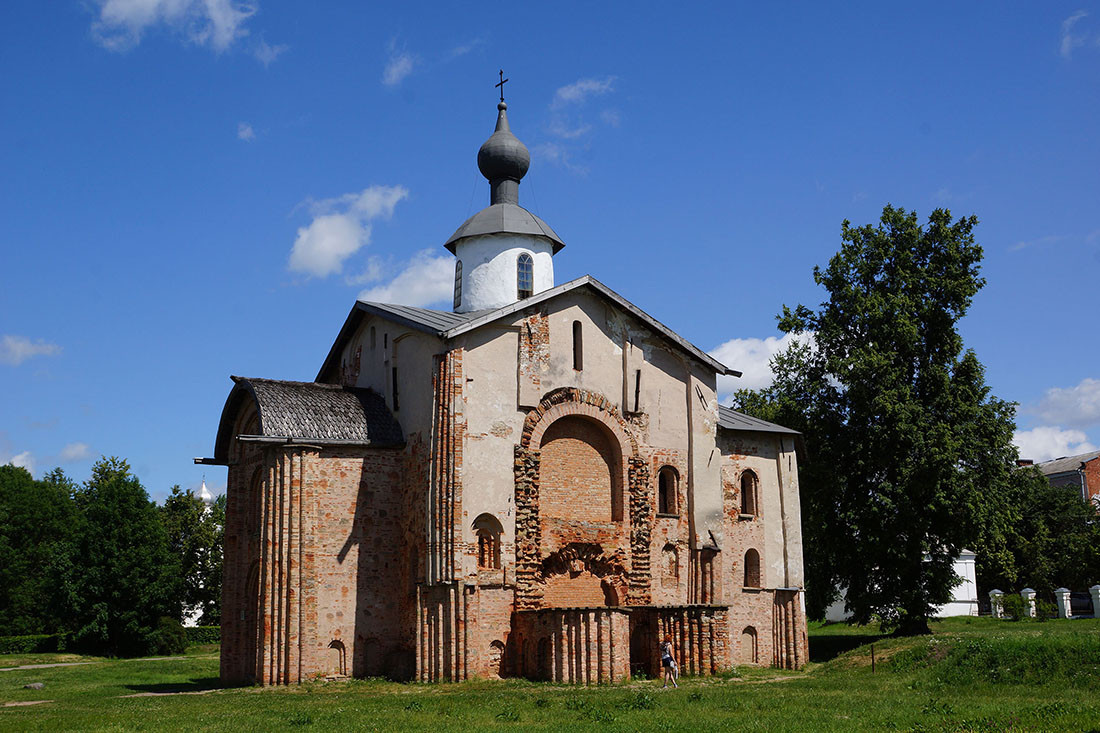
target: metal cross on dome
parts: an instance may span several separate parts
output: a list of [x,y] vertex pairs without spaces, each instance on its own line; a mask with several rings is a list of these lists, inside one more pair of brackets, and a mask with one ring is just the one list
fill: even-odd
[[504,84],[510,80],[503,77],[503,72],[502,68],[499,72],[500,82],[494,86],[500,88],[500,100],[503,104],[504,100]]

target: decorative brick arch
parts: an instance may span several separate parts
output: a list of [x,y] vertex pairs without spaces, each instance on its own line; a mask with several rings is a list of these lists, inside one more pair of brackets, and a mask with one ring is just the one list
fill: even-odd
[[541,459],[541,441],[548,427],[564,417],[577,416],[599,423],[618,444],[626,493],[630,553],[629,584],[629,605],[642,605],[650,603],[650,536],[653,522],[649,462],[641,456],[638,443],[612,403],[599,393],[565,386],[547,393],[538,406],[527,415],[515,453],[514,469],[516,516],[516,610],[529,610],[541,607],[544,582],[544,571],[541,554],[541,528],[539,498],[539,482]]
[[598,393],[573,387],[563,387],[547,393],[536,408],[527,414],[522,431],[520,445],[525,448],[539,447],[543,434],[550,424],[565,416],[582,416],[598,421],[611,432],[619,443],[624,463],[639,456],[638,444],[612,403]]

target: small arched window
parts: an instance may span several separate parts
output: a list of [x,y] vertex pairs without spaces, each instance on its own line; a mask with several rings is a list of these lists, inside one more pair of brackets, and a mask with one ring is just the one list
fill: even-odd
[[456,260],[455,266],[453,308],[455,309],[459,308],[461,304],[462,294],[462,274],[463,266],[461,260]]
[[761,588],[760,560],[759,553],[754,549],[750,549],[745,553],[744,564],[744,587],[751,588]]
[[756,475],[752,470],[747,470],[742,474],[740,483],[741,489],[741,514],[755,517],[759,515],[759,483]]
[[523,253],[517,258],[517,295],[518,299],[524,299],[532,296],[533,292],[533,260],[529,254]]
[[673,515],[678,514],[677,498],[678,476],[676,469],[671,466],[663,466],[658,473],[658,514]]
[[473,524],[478,543],[478,568],[491,570],[500,569],[501,565],[501,543],[502,527],[499,521],[492,515],[487,513],[479,515]]

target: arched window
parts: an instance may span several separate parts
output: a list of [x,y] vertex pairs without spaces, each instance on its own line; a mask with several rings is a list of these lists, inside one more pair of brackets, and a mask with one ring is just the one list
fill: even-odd
[[671,466],[663,466],[658,473],[658,514],[673,515],[678,514],[677,497],[678,475],[675,468]]
[[759,483],[756,474],[750,470],[745,470],[741,477],[741,514],[755,517],[759,515]]
[[532,296],[533,292],[533,260],[529,254],[523,253],[517,258],[517,295],[518,299],[524,299]]
[[460,308],[462,296],[462,272],[463,266],[461,260],[457,260],[455,264],[454,287],[453,308],[455,309]]
[[744,587],[751,588],[761,588],[760,560],[759,553],[754,549],[750,549],[745,553],[744,564]]
[[573,368],[578,371],[582,370],[583,366],[582,324],[579,320],[573,322],[572,328],[573,342]]
[[500,523],[492,514],[480,514],[473,524],[478,543],[478,569],[501,569],[501,542],[502,528]]

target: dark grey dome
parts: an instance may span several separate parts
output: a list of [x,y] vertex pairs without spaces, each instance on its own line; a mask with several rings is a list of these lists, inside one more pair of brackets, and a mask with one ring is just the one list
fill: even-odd
[[520,181],[526,173],[530,164],[530,155],[527,148],[510,130],[506,113],[507,105],[502,101],[498,106],[498,116],[495,131],[481,147],[478,153],[478,166],[482,174],[492,183],[502,180]]

